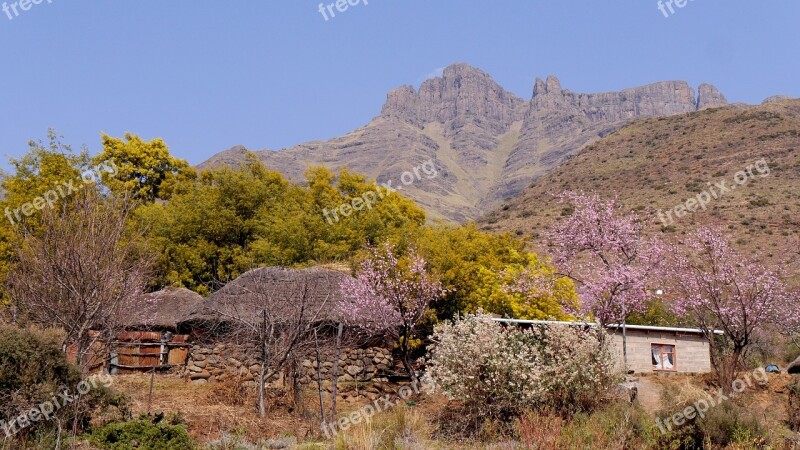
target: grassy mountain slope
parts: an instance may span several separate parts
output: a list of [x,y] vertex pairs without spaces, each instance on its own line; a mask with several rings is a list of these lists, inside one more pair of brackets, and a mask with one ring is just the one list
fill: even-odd
[[[800,100],[783,100],[750,107],[729,107],[709,109],[682,115],[638,120],[592,144],[550,173],[538,179],[520,194],[480,220],[483,229],[495,231],[509,231],[529,236],[535,245],[542,232],[570,211],[554,199],[553,194],[568,190],[596,192],[605,197],[617,195],[625,206],[638,211],[645,222],[648,233],[680,233],[703,224],[724,227],[742,249],[763,253],[770,261],[800,260]],[[706,207],[678,218],[672,213],[672,224],[665,212],[693,199],[704,192],[716,193],[719,198],[711,198]],[[724,181],[729,191],[723,194],[720,184]],[[666,224],[659,219],[659,210],[664,215]]]

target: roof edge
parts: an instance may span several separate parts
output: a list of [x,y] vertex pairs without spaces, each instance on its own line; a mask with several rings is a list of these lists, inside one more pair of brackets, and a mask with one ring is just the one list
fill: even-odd
[[[504,323],[526,324],[537,325],[560,325],[597,327],[598,323],[559,321],[535,320],[507,319],[499,318],[492,318],[493,321]],[[625,327],[627,329],[649,331],[661,331],[681,333],[703,334],[703,330],[696,328],[687,328],[669,327],[655,326],[633,325],[626,324]],[[607,324],[606,329],[618,329],[622,327],[622,324]],[[725,334],[722,330],[714,330],[713,333],[719,335]]]

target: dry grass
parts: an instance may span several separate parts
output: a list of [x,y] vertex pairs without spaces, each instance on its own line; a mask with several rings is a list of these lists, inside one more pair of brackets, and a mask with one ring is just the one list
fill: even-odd
[[[273,404],[267,418],[258,417],[255,402],[255,390],[249,397],[238,388],[233,394],[231,386],[223,384],[202,384],[190,383],[173,376],[156,376],[151,411],[176,414],[184,420],[192,437],[201,442],[217,439],[223,434],[228,433],[240,434],[252,441],[286,435],[294,435],[302,439],[315,433],[314,425],[287,413],[287,405],[281,398]],[[126,393],[130,396],[132,413],[134,417],[147,412],[149,375],[127,375],[114,378],[114,388]],[[222,400],[227,395],[231,396],[226,400]]]
[[[231,393],[231,387],[219,384],[191,384],[175,377],[156,377],[152,411],[178,414],[187,425],[192,437],[201,443],[218,439],[223,434],[240,436],[250,442],[294,435],[302,444],[299,448],[357,450],[402,449],[408,450],[425,449],[554,449],[606,448],[610,450],[636,448],[656,448],[657,431],[652,412],[622,402],[611,404],[592,414],[580,414],[568,420],[553,415],[531,414],[514,423],[498,428],[488,424],[479,438],[443,437],[438,429],[442,424],[436,419],[445,417],[454,407],[442,397],[434,395],[416,399],[416,403],[402,404],[374,416],[370,422],[362,422],[341,432],[329,442],[322,439],[316,417],[300,418],[289,412],[289,405],[281,398],[274,403],[267,419],[257,417],[255,406],[255,393],[249,398],[238,391]],[[788,375],[771,375],[769,383],[765,388],[750,389],[736,401],[761,418],[766,428],[776,430],[784,428],[787,385],[793,378]],[[671,393],[662,406],[668,408],[701,396],[709,387],[706,377],[677,376],[650,378],[655,386]],[[114,378],[114,387],[131,395],[133,416],[146,411],[149,375],[131,375]],[[340,418],[358,408],[360,403],[340,402]],[[306,403],[309,413],[314,414],[316,397],[309,392]],[[222,397],[242,394],[244,398],[222,401]]]
[[[728,108],[706,110],[684,115],[640,120],[597,142],[534,183],[521,194],[481,221],[485,230],[506,231],[530,237],[533,244],[538,244],[542,233],[563,216],[565,205],[558,204],[552,195],[567,190],[596,192],[607,198],[617,195],[626,207],[637,210],[646,223],[648,233],[679,234],[700,225],[717,225],[732,235],[738,246],[747,252],[762,253],[772,263],[800,260],[800,141],[800,101],[787,101],[744,109]],[[673,227],[663,230],[656,212],[675,207],[707,188],[707,183],[725,180],[730,187],[735,174],[762,158],[768,162],[771,174],[762,178],[754,171],[754,179],[709,203],[707,208],[677,220]]]

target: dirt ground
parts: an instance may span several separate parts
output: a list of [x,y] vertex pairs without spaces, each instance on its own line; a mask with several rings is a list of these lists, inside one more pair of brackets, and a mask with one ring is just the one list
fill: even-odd
[[[280,401],[273,404],[265,419],[260,418],[257,413],[254,393],[238,391],[227,385],[189,383],[177,377],[165,375],[155,377],[150,412],[154,414],[163,413],[177,415],[187,426],[191,436],[201,442],[206,442],[220,438],[221,433],[237,433],[253,440],[293,435],[301,439],[314,436],[317,431],[311,421],[298,419],[294,414],[289,414],[289,405]],[[131,413],[133,417],[148,413],[150,375],[126,375],[115,377],[113,388],[126,393],[131,399]],[[312,408],[311,399],[307,398],[306,403]]]
[[[785,421],[787,412],[788,400],[788,387],[795,379],[795,375],[781,374],[759,374],[758,378],[750,374],[751,384],[745,383],[746,388],[742,393],[729,395],[731,400],[754,411],[768,424],[775,424]],[[668,400],[664,398],[664,392],[671,392],[679,397],[683,395],[692,396],[704,395],[717,399],[718,388],[713,384],[710,375],[689,376],[676,375],[672,376],[657,376],[639,377],[637,384],[639,389],[638,396],[638,401],[647,411],[656,412],[664,408],[665,404]],[[744,381],[749,374],[745,373],[738,377]],[[674,398],[673,403],[678,404],[683,398]],[[759,384],[759,379],[767,381]]]
[[[305,397],[306,413],[303,419],[297,416],[287,395],[278,395],[279,399],[272,404],[266,418],[260,418],[256,411],[255,394],[230,385],[189,383],[175,376],[155,376],[150,414],[174,414],[187,426],[191,436],[200,442],[209,442],[217,439],[224,433],[246,436],[250,441],[295,436],[301,441],[322,441],[322,435],[319,429],[319,401],[316,391],[307,391]],[[795,376],[782,374],[770,374],[765,385],[754,384],[743,393],[733,397],[734,401],[752,408],[769,425],[779,426],[785,421],[788,398],[788,386]],[[673,392],[680,396],[695,396],[704,392],[710,395],[714,390],[708,376],[655,376],[638,378],[639,395],[637,400],[646,410],[655,414],[665,406],[663,392]],[[132,418],[148,412],[149,375],[126,375],[114,377],[114,388],[125,393],[130,397]],[[444,404],[444,398],[430,398],[416,406],[427,417],[434,417]],[[368,402],[366,398],[361,402],[350,402],[340,401],[338,410],[340,414],[349,412]],[[681,398],[673,398],[677,403]]]

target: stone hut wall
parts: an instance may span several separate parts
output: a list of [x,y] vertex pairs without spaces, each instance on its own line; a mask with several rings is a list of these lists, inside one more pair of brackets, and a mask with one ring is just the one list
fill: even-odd
[[[187,364],[181,374],[193,382],[202,383],[235,380],[254,387],[261,367],[255,360],[255,347],[235,344],[217,343],[204,345],[195,344],[191,347]],[[384,381],[384,374],[394,366],[391,350],[378,347],[363,349],[342,349],[339,361],[339,382],[363,382],[363,383]],[[317,360],[307,359],[301,363],[301,383],[317,385]],[[329,380],[334,363],[333,352],[329,351],[322,354],[322,380]],[[282,384],[284,380],[282,373],[275,383]]]

